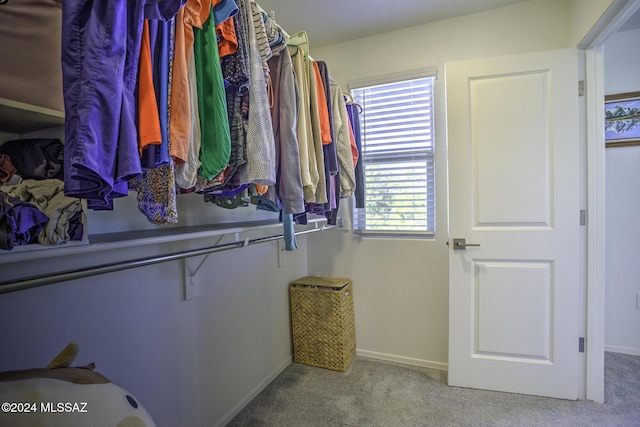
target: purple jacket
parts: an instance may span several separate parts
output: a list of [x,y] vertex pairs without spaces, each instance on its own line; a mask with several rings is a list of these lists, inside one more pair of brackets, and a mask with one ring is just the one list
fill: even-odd
[[90,207],[96,209],[111,209],[113,198],[127,196],[127,181],[141,173],[136,126],[135,89],[142,29],[145,18],[166,20],[174,16],[185,0],[63,0],[62,51],[63,92],[65,105],[65,195],[88,199]]

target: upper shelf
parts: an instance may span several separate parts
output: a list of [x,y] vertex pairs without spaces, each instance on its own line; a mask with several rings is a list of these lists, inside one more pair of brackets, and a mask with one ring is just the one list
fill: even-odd
[[64,112],[15,101],[3,98],[0,98],[0,129],[5,132],[19,134],[36,131],[56,126],[64,125]]

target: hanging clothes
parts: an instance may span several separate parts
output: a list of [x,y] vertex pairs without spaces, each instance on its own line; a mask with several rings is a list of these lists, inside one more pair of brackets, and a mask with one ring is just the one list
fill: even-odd
[[[201,193],[207,193],[216,191],[227,183],[236,170],[238,166],[246,161],[243,145],[237,139],[237,126],[234,122],[235,118],[229,109],[235,100],[230,99],[229,95],[233,89],[232,81],[237,81],[226,75],[225,60],[221,59],[221,67],[222,78],[224,85],[224,93],[225,111],[227,115],[230,141],[230,154],[225,168],[212,179],[206,179],[200,176],[195,186],[195,190]],[[228,38],[238,41],[235,32],[235,17],[240,10],[234,0],[219,0],[213,9],[213,17],[215,25],[216,36],[218,40],[217,48],[221,57],[231,55],[231,51],[237,51],[237,42],[234,44],[235,48],[231,48],[224,40],[219,39],[221,25],[234,33],[234,36],[226,35]],[[221,46],[228,48],[225,52],[221,51]],[[240,109],[239,103],[237,109]]]
[[226,21],[236,15],[239,11],[237,3],[233,0],[214,0],[213,5],[214,6],[213,11],[214,21],[216,26]]
[[162,134],[158,108],[158,103],[154,86],[152,58],[149,25],[149,21],[145,19],[142,36],[139,65],[138,84],[137,98],[138,104],[138,132],[140,156],[142,157],[144,150],[150,147],[148,145],[158,145],[162,144],[163,135]]
[[313,76],[315,79],[316,89],[314,94],[317,100],[318,110],[319,126],[321,133],[321,140],[323,145],[328,145],[333,143],[332,121],[330,121],[328,104],[323,81],[320,72],[318,64],[316,61],[311,61]]
[[323,153],[325,161],[326,180],[325,181],[328,188],[328,194],[329,202],[327,208],[331,213],[329,214],[325,213],[326,218],[337,218],[337,211],[339,204],[340,195],[338,190],[339,186],[339,177],[337,176],[339,171],[336,149],[336,145],[334,132],[333,113],[330,85],[331,81],[327,65],[324,61],[315,61],[314,64],[316,66],[325,91],[325,98],[329,119],[331,142],[327,144],[323,144]]
[[355,191],[355,204],[356,208],[365,208],[364,171],[362,155],[359,153],[362,153],[361,131],[358,105],[352,103],[347,105],[347,111],[349,116],[356,147],[356,150],[359,154],[355,167],[356,188]]
[[312,211],[320,214],[329,212],[337,209],[337,201],[339,198],[336,193],[336,188],[334,175],[338,174],[335,157],[335,145],[333,139],[332,119],[328,118],[330,109],[328,105],[329,98],[325,96],[325,89],[323,79],[321,75],[318,63],[311,60],[311,64],[316,83],[316,91],[317,103],[320,120],[320,126],[322,134],[322,153],[324,164],[325,185],[327,201],[322,204],[315,204],[311,209]]
[[271,77],[273,98],[273,104],[271,108],[271,115],[273,124],[276,156],[276,166],[277,174],[275,187],[269,187],[265,198],[269,200],[286,214],[295,214],[304,212],[304,197],[300,167],[300,159],[299,148],[296,131],[297,121],[297,107],[298,101],[291,57],[285,43],[273,49],[272,57],[268,62]]
[[173,18],[165,22],[154,20],[149,21],[150,40],[153,47],[152,51],[153,69],[153,84],[156,92],[156,96],[160,121],[160,129],[162,137],[162,141],[159,145],[151,146],[146,149],[147,153],[143,155],[142,164],[143,168],[152,168],[169,163],[170,157],[169,124],[169,104],[170,72],[172,68],[171,58],[173,53],[174,45],[172,39],[175,27],[175,21]]
[[331,87],[334,116],[334,133],[336,136],[337,153],[339,162],[339,193],[341,198],[351,197],[356,186],[353,159],[350,132],[350,124],[346,106],[341,88],[339,84],[332,82]]
[[305,202],[310,203],[315,202],[315,196],[316,190],[319,180],[316,158],[316,152],[313,143],[311,124],[309,92],[309,76],[305,61],[305,53],[302,47],[291,42],[295,34],[290,40],[288,49],[292,57],[293,66],[299,94],[298,113],[298,120],[296,129],[299,146],[301,170]]
[[187,162],[189,149],[191,142],[192,119],[191,98],[189,88],[189,64],[192,56],[194,43],[194,28],[202,29],[203,24],[209,17],[210,12],[209,1],[193,0],[188,0],[176,16],[176,25],[171,87],[172,107],[170,124],[171,140],[171,148],[170,153],[178,166]]
[[194,90],[196,81],[193,55],[194,39],[194,28],[201,29],[204,22],[209,18],[210,12],[209,3],[201,0],[188,0],[176,17],[176,31],[171,89],[172,107],[170,124],[171,140],[171,153],[175,161],[175,174],[176,184],[182,188],[192,188],[195,184],[198,170],[201,164],[199,159],[200,141],[200,133],[199,112],[197,108],[197,90]]
[[[252,0],[116,0],[100,7],[84,0],[64,0],[64,43],[65,97],[69,98],[67,116],[64,178],[66,192],[88,199],[90,209],[112,209],[114,198],[126,196],[128,188],[137,192],[138,209],[154,224],[177,223],[176,191],[203,193],[220,207],[245,206],[248,194],[260,200],[263,207],[279,213],[287,225],[306,222],[305,212],[325,214],[331,223],[336,217],[340,197],[352,194],[354,186],[344,157],[348,143],[357,144],[344,103],[337,103],[339,88],[332,88],[326,63],[309,58],[309,38],[304,31],[289,38]],[[113,42],[117,45],[110,60],[112,67],[105,67],[103,55]],[[108,42],[97,39],[97,22],[104,24]],[[104,98],[116,100],[98,105],[97,99]],[[98,73],[98,64],[111,71]],[[296,248],[293,240],[287,248]],[[92,14],[81,13],[92,8]]]
[[182,4],[181,0],[148,1],[116,0],[98,3],[85,0],[64,0],[62,10],[62,55],[63,85],[65,104],[65,172],[64,187],[66,195],[88,199],[88,206],[95,209],[112,209],[113,198],[127,196],[127,181],[142,172],[138,150],[134,95],[137,79],[140,44],[144,18],[167,20],[174,16]]
[[190,133],[189,148],[187,158],[187,162],[175,165],[176,183],[181,189],[190,189],[196,185],[198,177],[198,171],[201,165],[199,156],[201,144],[201,138],[200,115],[198,107],[198,99],[196,79],[195,60],[193,55],[190,55],[188,67],[188,86],[191,116],[190,119]]
[[[309,115],[311,120],[312,140],[313,147],[315,154],[316,167],[319,178],[314,197],[314,204],[320,212],[325,210],[324,204],[328,202],[327,172],[325,164],[322,134],[320,122],[320,109],[318,99],[318,82],[311,62],[307,58],[306,65],[309,72],[309,92],[310,108]],[[311,211],[315,211],[315,206]]]
[[222,173],[210,180],[199,177],[195,187],[196,192],[207,193],[223,190],[241,190],[245,183],[240,172],[247,161],[246,150],[246,124],[248,116],[248,106],[249,98],[248,93],[249,85],[248,72],[245,66],[246,61],[245,54],[248,50],[248,40],[243,36],[244,32],[240,24],[240,13],[232,17],[236,31],[238,43],[238,48],[235,53],[224,57],[221,61],[224,81],[228,83],[225,92],[228,118],[229,122],[231,142],[231,151],[228,165]]
[[[247,158],[246,173],[246,182],[251,183],[269,185],[274,185],[276,181],[275,162],[275,145],[268,98],[267,93],[267,82],[265,78],[266,60],[270,55],[270,51],[266,37],[263,23],[256,5],[248,0],[241,0],[238,4],[246,23],[247,37],[249,44],[249,59],[248,68],[250,77],[248,121],[246,139]],[[259,45],[258,36],[259,34],[263,43]]]
[[231,141],[228,118],[226,111],[226,101],[224,85],[215,32],[215,23],[211,11],[209,19],[203,23],[202,29],[194,29],[194,51],[197,81],[201,134],[201,140],[200,157],[201,165],[199,173],[204,179],[211,180],[226,168],[229,161],[231,146]]
[[237,51],[238,44],[237,39],[233,17],[236,16],[239,11],[237,3],[233,0],[221,0],[215,5],[214,10],[215,25],[218,44],[219,56],[222,57],[233,54]]
[[175,42],[175,18],[165,23],[150,26],[151,39],[156,51],[161,53],[154,56],[160,59],[154,69],[154,79],[158,102],[163,142],[155,151],[149,146],[146,151],[151,151],[150,160],[159,158],[154,154],[162,152],[161,160],[166,157],[167,161],[163,160],[160,164],[150,163],[143,173],[129,181],[129,188],[137,193],[137,203],[139,211],[153,224],[169,224],[178,222],[177,202],[176,197],[174,160],[168,155],[171,145],[169,129],[172,96],[169,91],[172,81],[172,67]]
[[[333,118],[331,97],[330,84],[330,78],[327,64],[323,61],[314,61],[318,69],[323,86],[324,90],[325,99],[327,107],[329,121],[329,125],[330,137],[331,141],[335,141],[333,133]],[[335,154],[335,146],[333,152],[333,157],[329,159],[330,165],[330,169],[332,172],[337,171],[337,158]]]

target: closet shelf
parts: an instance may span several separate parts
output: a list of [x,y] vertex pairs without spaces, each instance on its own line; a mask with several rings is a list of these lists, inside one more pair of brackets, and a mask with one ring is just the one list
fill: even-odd
[[[58,257],[66,257],[80,254],[95,253],[116,250],[122,250],[135,247],[179,242],[214,237],[232,235],[236,239],[246,238],[245,234],[270,229],[282,229],[282,223],[271,221],[253,221],[255,222],[234,223],[213,225],[193,226],[165,229],[146,230],[89,235],[89,242],[84,244],[73,244],[73,242],[58,246],[39,246],[44,250],[26,251],[20,251],[14,252],[17,246],[13,251],[0,251],[0,266],[19,262],[36,262],[40,260]],[[326,223],[326,219],[311,219],[306,228],[310,229],[319,228]]]
[[[19,259],[9,266],[3,267],[3,271],[9,267],[16,267],[16,262],[23,267],[18,276],[0,282],[0,294],[103,274],[204,255],[231,249],[240,248],[261,243],[279,240],[283,238],[283,234],[252,237],[240,236],[240,233],[268,229],[280,224],[265,224],[247,227],[222,228],[200,232],[177,234],[173,236],[184,242],[195,238],[220,236],[214,243],[191,249],[182,249],[177,251],[165,252],[134,258],[126,257],[118,261],[109,262],[105,261],[88,263],[69,269],[59,269],[60,263],[56,263],[56,268],[46,272],[26,272],[29,266],[33,267],[36,260]],[[178,241],[166,236],[158,236],[146,238],[134,238],[129,241],[94,243],[82,248],[75,248],[76,255],[82,254],[90,257],[94,260],[101,259],[100,255],[115,251],[121,254],[131,253],[123,249],[132,249],[135,244],[151,246],[160,243],[169,243]],[[295,231],[296,236],[343,226],[341,221],[336,225],[318,225],[326,219],[320,219],[314,221],[310,221],[306,229]],[[229,242],[221,243],[224,237],[233,233],[235,238]],[[50,252],[56,255],[63,255],[61,250]],[[74,254],[69,251],[64,251],[67,256]],[[0,264],[6,260],[2,256]],[[11,276],[11,272],[7,272],[7,277]]]
[[4,98],[0,98],[0,129],[4,132],[19,134],[36,131],[56,126],[64,125],[64,112],[24,103]]

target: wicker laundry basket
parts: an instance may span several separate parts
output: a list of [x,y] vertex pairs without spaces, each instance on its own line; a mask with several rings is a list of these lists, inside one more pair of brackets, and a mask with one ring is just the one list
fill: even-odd
[[291,315],[295,362],[340,371],[346,371],[355,356],[356,351],[352,285],[351,280],[340,278],[305,277],[292,282],[290,286]]

